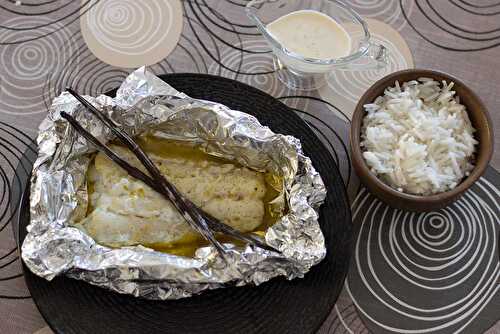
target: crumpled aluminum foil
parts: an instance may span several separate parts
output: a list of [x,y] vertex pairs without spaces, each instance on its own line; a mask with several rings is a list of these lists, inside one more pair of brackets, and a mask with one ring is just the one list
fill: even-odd
[[177,91],[143,67],[130,74],[119,88],[115,99],[102,95],[96,98],[86,97],[95,105],[106,111],[115,122],[130,134],[138,135],[147,131],[151,135],[193,143],[210,154],[237,161],[255,170],[272,172],[283,177],[285,198],[288,211],[277,223],[268,229],[265,236],[266,242],[280,252],[272,252],[251,246],[239,247],[227,243],[230,248],[227,265],[212,247],[200,247],[193,258],[182,257],[155,251],[141,246],[112,249],[98,244],[89,236],[70,223],[85,216],[88,200],[86,173],[91,156],[96,150],[74,131],[60,115],[63,110],[76,117],[82,125],[103,142],[113,139],[110,131],[88,112],[68,93],[63,93],[54,100],[47,117],[40,125],[37,139],[39,154],[34,166],[31,181],[30,215],[31,219],[27,235],[22,246],[22,258],[32,272],[48,280],[62,274],[122,293],[153,299],[174,299],[187,297],[205,290],[235,285],[260,284],[280,275],[291,279],[302,276],[314,265],[320,262],[326,254],[324,239],[318,223],[318,209],[326,197],[326,191],[320,175],[314,169],[309,158],[303,155],[299,140],[293,137],[274,133],[251,116],[220,104],[191,98]]

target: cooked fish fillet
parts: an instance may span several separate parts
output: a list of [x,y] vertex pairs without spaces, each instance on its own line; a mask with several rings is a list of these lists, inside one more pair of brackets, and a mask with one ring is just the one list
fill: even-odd
[[[191,239],[197,235],[190,227],[170,202],[142,182],[131,177],[122,169],[99,152],[89,170],[89,179],[94,187],[89,199],[92,210],[88,216],[80,222],[79,227],[83,229],[99,243],[111,246],[167,244]],[[264,175],[246,168],[219,161],[162,156],[148,154],[168,180],[197,205],[212,215],[242,232],[252,231],[264,221],[264,196],[266,192],[266,185]],[[141,165],[129,151],[115,144],[112,149],[128,162],[144,171]]]

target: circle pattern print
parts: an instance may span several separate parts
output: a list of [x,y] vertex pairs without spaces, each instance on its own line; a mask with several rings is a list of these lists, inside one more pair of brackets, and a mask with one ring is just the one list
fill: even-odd
[[152,65],[167,57],[176,46],[179,40],[183,25],[182,7],[179,0],[153,0],[143,1],[125,0],[85,1],[81,9],[82,13],[86,12],[80,19],[81,32],[88,47],[97,58],[111,65],[127,68],[133,68],[145,65]]
[[[33,17],[30,22],[40,27],[33,29],[25,29],[26,23],[22,18],[14,17],[3,21],[0,24],[9,27],[8,29],[0,29],[0,40],[8,44],[0,47],[0,67],[2,71],[0,75],[0,114],[21,115],[32,115],[46,113],[47,105],[44,101],[45,97],[43,91],[50,81],[59,76],[77,48],[75,41],[74,33],[68,28],[59,23],[54,23],[47,17]],[[60,47],[65,49],[66,53],[59,52]],[[78,62],[72,66],[78,70]]]
[[[352,206],[354,224],[359,230],[355,248],[355,256],[352,262],[346,287],[364,322],[375,333],[386,332],[407,333],[482,333],[491,326],[498,312],[495,301],[500,296],[498,250],[499,221],[500,207],[498,200],[500,193],[499,186],[482,177],[460,200],[444,209],[426,213],[413,213],[388,208],[362,188]],[[410,295],[403,291],[414,291]]]

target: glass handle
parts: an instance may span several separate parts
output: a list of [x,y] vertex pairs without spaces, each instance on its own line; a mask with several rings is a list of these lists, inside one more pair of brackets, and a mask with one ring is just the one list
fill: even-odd
[[385,68],[388,64],[388,57],[389,51],[385,46],[373,42],[369,42],[368,46],[367,51],[364,55],[357,60],[343,65],[335,66],[334,69],[337,70],[375,70]]

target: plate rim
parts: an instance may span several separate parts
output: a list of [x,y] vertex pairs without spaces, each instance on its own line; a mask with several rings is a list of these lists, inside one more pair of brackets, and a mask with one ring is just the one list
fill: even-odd
[[[40,314],[50,329],[55,333],[64,333],[52,323],[43,309],[39,304],[40,300],[33,297],[25,273],[33,274],[22,260],[21,251],[22,244],[20,239],[21,233],[21,220],[25,219],[30,216],[29,203],[31,180],[31,171],[27,178],[26,184],[21,196],[16,217],[17,223],[17,244],[18,254],[22,263],[23,279],[30,294],[31,298]],[[295,114],[293,110],[281,101],[270,94],[248,84],[234,79],[206,73],[192,73],[169,73],[156,75],[163,81],[170,85],[167,78],[178,77],[197,77],[212,78],[219,81],[224,81],[236,84],[246,89],[271,98],[276,102],[282,105]],[[347,258],[344,263],[346,268],[341,274],[342,287],[335,298],[334,307],[343,289],[343,286],[347,278],[353,253],[354,239],[354,229],[352,225],[352,214],[346,187],[344,182],[341,177],[341,189],[342,196],[346,205],[346,215],[345,219],[351,224],[347,224],[348,242]],[[318,140],[324,150],[329,151],[324,144],[307,122],[298,115],[296,115]],[[319,330],[331,313],[331,308],[330,312],[326,312],[321,321],[314,330],[315,334]],[[336,174],[341,176],[338,163],[333,160],[333,164]],[[117,87],[101,94],[111,96],[116,93]],[[21,210],[26,206],[29,210]],[[32,144],[37,144],[33,141]],[[169,302],[167,300],[162,302]],[[38,148],[34,145],[35,149]],[[36,277],[40,279],[44,278]]]

